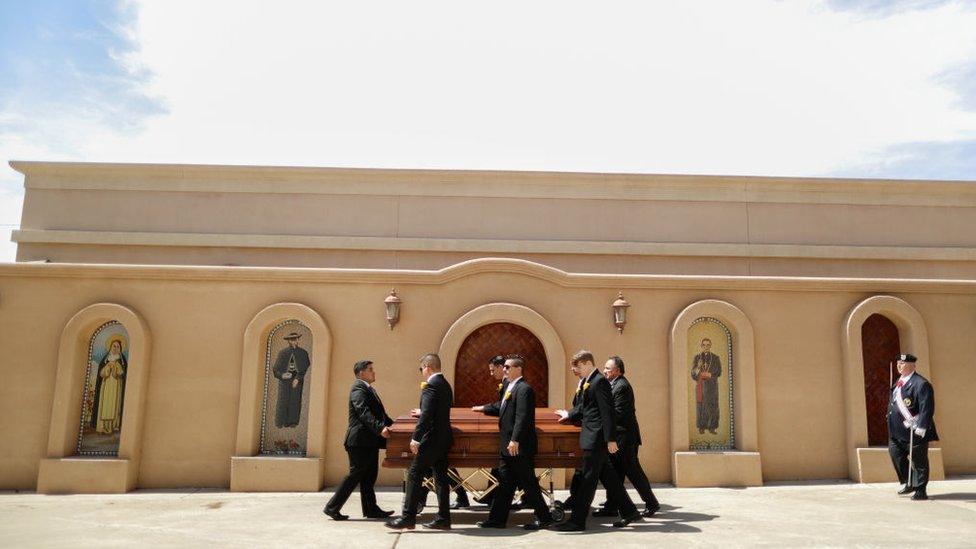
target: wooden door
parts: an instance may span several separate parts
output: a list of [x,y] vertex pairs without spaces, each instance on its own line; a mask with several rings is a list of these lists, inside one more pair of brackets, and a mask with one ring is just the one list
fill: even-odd
[[890,380],[892,375],[897,376],[897,372],[891,373],[891,365],[897,358],[900,353],[900,344],[898,330],[894,323],[883,315],[873,314],[863,323],[861,332],[865,386],[866,417],[867,418],[869,446],[887,446],[888,436],[886,417],[888,401],[890,397]]
[[492,356],[517,354],[525,358],[526,366],[523,373],[524,380],[532,386],[535,392],[536,407],[548,407],[548,364],[544,348],[540,340],[529,330],[516,324],[500,322],[483,326],[470,333],[460,348],[455,366],[454,388],[455,394],[454,407],[468,407],[497,401],[497,382],[490,377],[487,366]]

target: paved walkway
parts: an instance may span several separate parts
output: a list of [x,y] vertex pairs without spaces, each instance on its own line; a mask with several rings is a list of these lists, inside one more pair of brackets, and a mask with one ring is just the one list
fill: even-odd
[[[624,530],[611,529],[606,519],[590,519],[588,531],[580,533],[526,532],[519,528],[484,531],[473,526],[486,515],[482,508],[454,514],[453,532],[416,531],[399,534],[383,527],[379,521],[359,520],[358,494],[354,494],[344,509],[353,519],[341,523],[330,520],[320,512],[330,494],[255,494],[205,490],[183,491],[138,491],[123,495],[44,496],[31,493],[0,492],[0,547],[129,547],[137,545],[183,547],[332,547],[404,549],[492,548],[549,544],[563,548],[599,546],[617,548],[653,546],[792,547],[976,547],[976,476],[931,483],[929,502],[914,502],[896,495],[896,484],[865,485],[837,482],[784,484],[745,489],[677,489],[663,486],[655,490],[664,507],[659,515]],[[397,491],[381,491],[378,496],[382,508],[398,508],[402,495]],[[512,515],[511,527],[532,520],[530,511]]]

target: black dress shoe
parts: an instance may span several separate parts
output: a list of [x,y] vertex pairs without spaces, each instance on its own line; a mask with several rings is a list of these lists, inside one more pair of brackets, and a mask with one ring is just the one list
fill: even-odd
[[397,517],[386,522],[385,525],[386,527],[394,529],[404,529],[411,530],[415,529],[415,522],[409,521],[401,517]]
[[923,489],[917,489],[910,499],[917,501],[922,500],[927,500],[929,499],[925,490]]
[[614,509],[610,509],[603,507],[604,508],[599,508],[592,512],[592,517],[619,517],[619,512]]
[[513,502],[510,508],[513,512],[514,511],[522,510],[524,506],[523,502],[521,500]]
[[652,506],[647,506],[641,514],[641,516],[646,518],[654,516],[660,509],[660,504],[656,504]]
[[332,510],[325,508],[322,512],[334,520],[338,521],[342,521],[346,520],[350,517],[342,514],[337,510]]
[[476,523],[476,527],[483,528],[503,529],[507,526],[505,524],[488,520],[480,521]]
[[904,495],[912,493],[916,491],[916,488],[905,485],[902,489],[898,491],[898,495]]
[[462,501],[458,500],[451,504],[450,509],[454,510],[468,508],[470,504],[466,501]]
[[530,531],[535,531],[550,528],[553,523],[551,520],[547,521],[540,521],[538,519],[524,525],[523,524],[523,529]]
[[394,511],[388,511],[377,508],[365,514],[365,518],[373,519],[377,519],[388,518],[393,515]]
[[553,530],[561,532],[567,532],[584,531],[586,526],[581,525],[569,521],[554,527]]
[[612,526],[615,528],[622,528],[627,526],[633,522],[642,520],[641,514],[638,512],[630,516],[622,519],[613,523]]
[[427,529],[444,530],[451,530],[451,521],[444,519],[435,519],[431,521],[421,525]]

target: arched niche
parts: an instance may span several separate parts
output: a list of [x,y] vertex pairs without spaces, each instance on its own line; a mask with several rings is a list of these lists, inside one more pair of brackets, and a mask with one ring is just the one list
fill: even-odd
[[[151,358],[151,335],[147,324],[137,312],[123,305],[111,303],[97,303],[80,310],[66,323],[60,338],[55,386],[46,458],[41,461],[38,477],[38,493],[121,493],[132,489],[137,485],[147,387]],[[88,364],[89,346],[97,329],[111,322],[117,322],[124,326],[129,338],[128,363],[132,366],[127,370],[124,391],[124,407],[117,455],[110,457],[77,457],[76,453],[81,422],[83,395]]]
[[494,323],[512,323],[528,329],[542,342],[550,370],[548,378],[549,407],[561,408],[565,406],[565,375],[562,369],[566,364],[565,350],[555,329],[543,316],[528,307],[510,303],[489,303],[475,308],[458,318],[447,331],[441,343],[439,352],[442,362],[444,375],[453,385],[454,381],[454,370],[459,350],[469,334],[483,326]]
[[[871,315],[880,314],[894,323],[897,328],[902,352],[918,356],[917,372],[932,381],[927,330],[922,315],[905,300],[890,295],[878,295],[867,298],[856,304],[846,316],[842,328],[843,383],[846,418],[846,443],[849,462],[849,474],[851,479],[862,482],[886,482],[896,480],[886,448],[870,448],[868,442],[862,338],[862,326]],[[936,479],[944,476],[941,449],[930,447],[931,478]]]
[[[265,308],[255,315],[244,330],[240,395],[236,444],[231,466],[231,489],[235,491],[319,491],[324,479],[324,460],[326,453],[326,416],[332,342],[331,332],[322,317],[308,306],[297,303],[276,303]],[[260,455],[260,439],[268,339],[273,330],[290,320],[298,321],[312,333],[307,441],[305,457],[281,457]]]
[[[750,320],[739,308],[725,301],[709,299],[690,304],[677,315],[671,326],[670,345],[671,445],[674,457],[672,474],[675,486],[739,486],[762,485],[761,463],[759,454],[754,331]],[[689,422],[693,421],[688,412],[688,396],[690,377],[687,353],[689,328],[702,318],[716,319],[729,331],[732,341],[734,371],[733,392],[733,428],[735,435],[735,451],[690,452]]]

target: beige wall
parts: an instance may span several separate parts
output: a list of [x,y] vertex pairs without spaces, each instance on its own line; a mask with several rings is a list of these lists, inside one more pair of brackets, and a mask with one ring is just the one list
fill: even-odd
[[[326,415],[326,483],[335,485],[348,465],[341,444],[346,424],[346,403],[353,362],[366,356],[376,361],[379,391],[392,414],[401,413],[416,405],[416,357],[437,348],[456,319],[480,305],[496,302],[513,303],[533,309],[553,326],[568,355],[585,346],[600,356],[621,354],[637,394],[638,416],[647,441],[640,456],[653,481],[670,481],[669,331],[674,318],[688,305],[702,299],[721,299],[740,309],[754,326],[758,445],[765,480],[848,477],[841,332],[845,317],[854,305],[875,294],[893,295],[906,301],[922,314],[929,336],[931,377],[939,400],[937,416],[947,474],[976,474],[976,445],[969,418],[976,416],[971,358],[976,355],[976,282],[831,279],[633,276],[569,274],[519,260],[478,260],[437,272],[195,267],[157,267],[13,264],[0,267],[0,488],[33,489],[40,461],[46,455],[61,331],[73,314],[94,303],[118,303],[141,315],[152,334],[152,368],[146,396],[138,481],[139,487],[228,486],[238,424],[244,328],[259,311],[274,303],[301,303],[311,308],[327,322],[333,340]],[[626,331],[620,336],[610,321],[610,305],[621,288],[632,306]],[[392,332],[385,323],[382,301],[393,285],[404,300],[402,319]],[[383,470],[380,481],[391,485],[399,480],[400,471]],[[566,388],[574,387],[564,370]]]
[[18,246],[18,260],[90,263],[228,265],[406,269],[439,269],[471,258],[500,256],[526,259],[573,272],[976,279],[976,186],[969,183],[748,177],[301,168],[49,163],[15,162],[11,164],[25,174],[26,194],[21,228],[12,235]]

